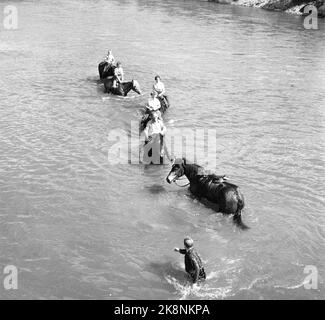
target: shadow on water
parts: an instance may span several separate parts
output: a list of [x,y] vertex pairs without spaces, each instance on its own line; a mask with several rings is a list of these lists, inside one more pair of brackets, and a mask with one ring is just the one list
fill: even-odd
[[154,185],[146,186],[145,187],[145,188],[149,193],[154,194],[166,193],[167,192],[164,186],[157,184],[152,184]]
[[90,83],[95,86],[96,86],[96,92],[99,93],[105,93],[105,90],[103,85],[103,81],[101,78],[100,80],[98,76],[89,76],[82,81],[86,83]]
[[103,81],[101,78],[100,80],[98,76],[90,76],[86,78],[86,82],[94,83],[95,84],[99,84],[103,83]]

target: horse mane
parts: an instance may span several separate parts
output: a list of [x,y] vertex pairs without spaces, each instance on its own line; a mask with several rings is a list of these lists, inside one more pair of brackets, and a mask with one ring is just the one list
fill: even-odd
[[187,164],[183,164],[185,172],[185,174],[188,178],[190,180],[194,178],[198,175],[200,175],[200,173],[204,172],[204,168],[203,167],[196,164],[189,164],[185,163]]

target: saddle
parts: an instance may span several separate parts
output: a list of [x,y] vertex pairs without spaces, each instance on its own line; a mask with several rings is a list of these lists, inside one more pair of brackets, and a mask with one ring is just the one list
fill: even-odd
[[221,183],[229,179],[226,175],[219,175],[213,174],[211,175],[210,176],[211,180],[212,178],[212,183]]
[[228,177],[226,175],[222,175],[211,174],[207,175],[203,175],[199,176],[199,181],[208,189],[209,189],[214,185],[216,185],[217,190],[218,189],[223,187],[225,185],[223,184],[227,179],[228,181]]

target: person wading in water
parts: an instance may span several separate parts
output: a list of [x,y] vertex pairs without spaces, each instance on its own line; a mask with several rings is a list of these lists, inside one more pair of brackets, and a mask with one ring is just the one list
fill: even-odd
[[206,276],[202,261],[200,257],[196,251],[195,251],[193,246],[194,244],[193,240],[189,237],[184,238],[184,243],[185,249],[183,249],[175,248],[174,251],[178,252],[184,255],[185,255],[185,269],[186,271],[190,276],[193,282],[193,283],[197,283],[199,279],[200,280],[206,279]]

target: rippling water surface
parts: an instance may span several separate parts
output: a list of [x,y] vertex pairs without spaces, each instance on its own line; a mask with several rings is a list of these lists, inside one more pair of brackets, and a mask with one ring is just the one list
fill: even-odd
[[[19,29],[15,31],[0,31],[0,269],[11,263],[19,268],[19,289],[15,291],[0,290],[0,298],[197,299],[228,298],[259,299],[290,298],[324,299],[325,239],[324,205],[325,199],[324,186],[325,24],[320,20],[318,32],[305,31],[300,17],[248,8],[196,1],[120,1],[21,1],[16,3],[19,14]],[[158,72],[166,84],[172,105],[165,118],[168,128],[217,129],[217,173],[229,175],[234,183],[240,185],[247,203],[242,218],[252,228],[246,232],[238,231],[229,218],[215,212],[192,197],[187,189],[169,185],[164,181],[170,166],[117,165],[109,164],[107,155],[110,145],[107,136],[115,127],[130,130],[130,122],[137,119],[137,111],[147,98],[154,76]],[[131,94],[129,99],[106,97],[97,81],[97,65],[109,47],[123,63],[127,79],[138,79],[146,96]],[[188,234],[192,236],[205,263],[208,279],[202,287],[191,289],[184,274],[182,257],[172,251]],[[304,289],[305,265],[315,265],[318,270],[318,290]]]

